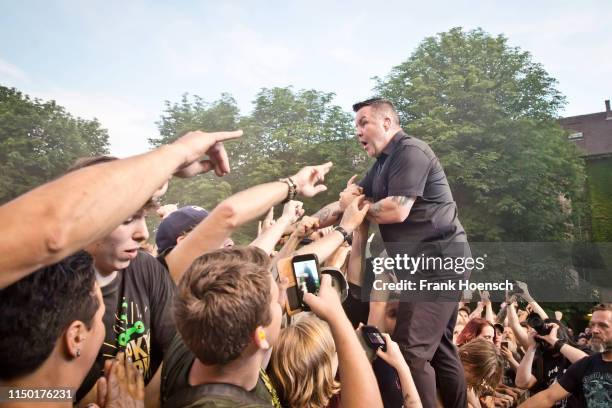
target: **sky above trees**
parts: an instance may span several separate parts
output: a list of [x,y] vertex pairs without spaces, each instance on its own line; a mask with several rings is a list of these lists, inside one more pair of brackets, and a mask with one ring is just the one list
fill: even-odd
[[87,119],[97,118],[109,132],[112,153],[123,156],[149,149],[147,139],[159,135],[156,123],[164,109],[164,101],[178,102],[185,91],[213,102],[225,92],[231,94],[243,114],[250,113],[256,96],[262,88],[293,86],[295,90],[310,89],[335,93],[334,103],[349,111],[353,102],[370,96],[376,83],[371,78],[387,76],[393,67],[407,60],[424,38],[460,25],[468,30],[479,27],[493,35],[504,34],[510,44],[530,53],[559,84],[557,88],[566,96],[568,104],[559,112],[564,116],[603,111],[603,99],[609,99],[608,76],[612,69],[612,41],[608,29],[612,14],[607,1],[492,2],[478,1],[409,2],[402,1],[296,2],[183,1],[170,3],[141,1],[92,3],[75,1],[37,1],[5,2],[0,13],[0,84],[15,87],[31,96],[55,100],[74,114]]

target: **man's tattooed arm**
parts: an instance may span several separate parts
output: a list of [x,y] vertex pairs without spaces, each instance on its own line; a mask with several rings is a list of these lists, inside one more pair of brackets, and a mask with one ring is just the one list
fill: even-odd
[[[384,210],[384,205],[386,204],[383,199],[371,205],[369,212],[370,215],[374,215],[379,213]],[[393,196],[386,198],[393,202],[397,203],[399,206],[403,206],[407,204],[409,200],[409,198],[404,196]]]
[[392,196],[381,200],[371,205],[368,214],[369,219],[380,224],[386,224],[403,222],[408,215],[414,201],[414,198],[403,196]]
[[394,196],[390,197],[391,200],[398,203],[401,206],[403,206],[407,204],[409,200],[409,198],[405,196]]
[[334,202],[329,204],[322,208],[311,216],[319,219],[319,226],[320,228],[328,226],[334,224],[339,218],[342,214],[342,210],[340,208],[339,202]]

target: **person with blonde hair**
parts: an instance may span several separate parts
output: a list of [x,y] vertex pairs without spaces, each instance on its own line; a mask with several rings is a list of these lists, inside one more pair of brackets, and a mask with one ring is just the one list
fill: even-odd
[[468,407],[475,408],[481,408],[479,398],[487,394],[492,395],[496,386],[500,383],[502,375],[503,365],[503,360],[497,349],[493,343],[489,341],[479,338],[466,343],[459,348],[459,357],[463,366],[466,381],[468,389]]
[[292,325],[282,330],[276,345],[273,350],[268,372],[283,405],[298,408],[304,407],[323,408],[327,406],[334,395],[338,394],[340,390],[340,384],[334,379],[338,366],[338,360],[333,338],[328,325],[324,322],[311,314],[307,314]]

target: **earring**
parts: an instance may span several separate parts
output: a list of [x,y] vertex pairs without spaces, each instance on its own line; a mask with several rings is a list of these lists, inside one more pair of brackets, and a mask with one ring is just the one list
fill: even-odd
[[76,352],[76,356],[79,357],[80,357],[81,353],[80,349],[77,349]]
[[259,330],[259,335],[260,341],[262,341],[266,339],[266,334],[262,329],[260,332]]

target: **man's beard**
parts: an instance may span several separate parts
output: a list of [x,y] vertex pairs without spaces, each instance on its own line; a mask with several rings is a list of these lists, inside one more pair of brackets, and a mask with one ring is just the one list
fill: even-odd
[[598,353],[603,353],[612,350],[612,342],[595,341],[594,342],[592,338],[591,341],[590,347],[593,352]]
[[595,353],[603,353],[605,350],[604,344],[601,342],[595,342],[591,341],[590,349]]

